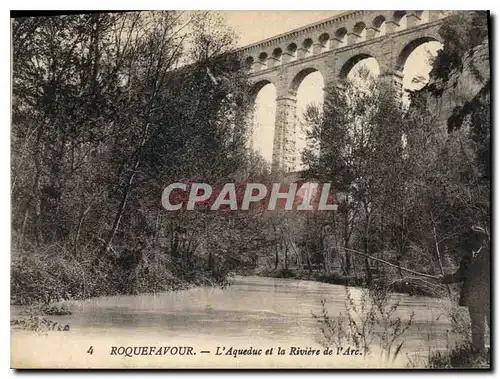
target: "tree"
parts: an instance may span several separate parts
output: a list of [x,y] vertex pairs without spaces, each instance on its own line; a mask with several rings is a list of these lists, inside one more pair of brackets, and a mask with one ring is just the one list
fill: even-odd
[[[161,209],[161,192],[169,181],[205,179],[216,182],[242,171],[247,155],[245,147],[246,125],[244,121],[248,110],[247,81],[233,52],[235,35],[208,12],[161,11],[82,15],[17,19],[13,21],[12,195],[13,212],[12,225],[16,254],[58,254],[84,265],[84,275],[106,278],[110,292],[118,288],[121,275],[127,278],[122,290],[132,291],[143,282],[157,284],[147,270],[157,272],[163,284],[170,280],[168,271],[198,269],[196,259],[205,259],[196,243],[181,245],[207,226],[202,223],[193,223],[193,218],[173,217]],[[170,238],[168,253],[165,257],[165,238]]]
[[[388,202],[387,194],[403,183],[398,182],[396,177],[403,168],[403,145],[402,138],[404,134],[403,113],[391,89],[369,77],[367,72],[361,71],[356,80],[348,80],[340,86],[332,85],[325,90],[325,102],[322,115],[317,109],[311,108],[305,114],[310,126],[307,138],[308,143],[302,159],[307,166],[306,176],[317,178],[324,182],[332,182],[335,190],[344,194],[346,201],[341,205],[339,218],[344,230],[344,247],[348,247],[355,228],[356,230],[354,243],[360,246],[364,254],[377,254],[380,250],[381,241],[380,230],[380,220],[384,215]],[[364,261],[366,278],[371,281],[371,271],[369,262],[366,257]]]

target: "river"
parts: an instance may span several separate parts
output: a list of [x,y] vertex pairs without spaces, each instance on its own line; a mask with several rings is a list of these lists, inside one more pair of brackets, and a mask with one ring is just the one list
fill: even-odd
[[[46,317],[64,324],[70,324],[70,332],[49,332],[40,334],[24,331],[12,331],[13,365],[27,365],[31,367],[115,367],[120,364],[129,367],[375,367],[379,363],[362,357],[312,357],[276,356],[277,346],[288,350],[292,347],[323,349],[317,341],[321,329],[311,313],[320,314],[322,298],[327,301],[326,307],[330,316],[338,316],[341,311],[345,314],[345,287],[311,281],[250,276],[235,276],[227,288],[199,287],[187,290],[150,294],[101,297],[82,301],[68,302],[73,315]],[[400,301],[394,316],[405,322],[414,311],[413,322],[404,336],[405,341],[397,362],[402,368],[409,360],[416,362],[427,354],[430,346],[433,350],[447,347],[447,332],[451,327],[446,311],[450,303],[445,300],[400,294],[393,294],[390,301]],[[184,357],[110,356],[112,346],[140,346],[145,345],[171,345],[175,344],[193,346],[197,357]],[[243,356],[238,358],[214,355],[218,347],[228,349],[229,345],[241,349],[252,347],[266,349],[273,347],[273,355],[268,357]],[[361,289],[351,288],[352,297],[360,301]],[[92,345],[93,354],[87,353]],[[20,310],[13,308],[13,315]]]

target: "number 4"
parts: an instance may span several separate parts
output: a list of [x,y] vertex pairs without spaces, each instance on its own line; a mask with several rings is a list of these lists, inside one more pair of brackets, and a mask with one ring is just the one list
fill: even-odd
[[92,355],[94,351],[93,348],[93,346],[90,346],[87,352],[88,354]]

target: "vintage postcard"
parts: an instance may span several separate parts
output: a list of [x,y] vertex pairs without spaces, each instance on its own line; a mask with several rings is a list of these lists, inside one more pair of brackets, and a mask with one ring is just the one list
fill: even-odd
[[157,11],[11,13],[11,319],[11,368],[286,368],[303,369],[373,368],[490,369],[490,328],[491,144],[489,11],[361,11]]

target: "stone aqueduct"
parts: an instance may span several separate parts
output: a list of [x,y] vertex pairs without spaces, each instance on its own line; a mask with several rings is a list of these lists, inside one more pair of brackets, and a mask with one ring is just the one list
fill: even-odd
[[337,16],[243,47],[238,51],[254,85],[254,95],[268,83],[272,83],[276,89],[276,114],[272,163],[273,171],[287,172],[295,168],[296,154],[295,150],[296,128],[296,101],[297,89],[304,78],[311,73],[318,71],[322,74],[325,86],[329,83],[343,80],[356,63],[371,56],[377,60],[380,70],[380,79],[389,81],[396,85],[402,86],[402,73],[406,60],[414,49],[426,42],[440,40],[438,30],[447,13],[442,11],[348,11]]

